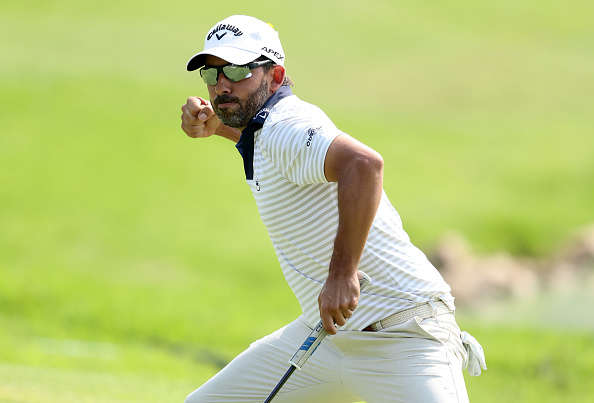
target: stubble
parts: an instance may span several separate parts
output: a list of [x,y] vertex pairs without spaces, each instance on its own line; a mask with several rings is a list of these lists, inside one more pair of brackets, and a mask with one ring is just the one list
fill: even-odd
[[[250,94],[246,100],[242,102],[236,97],[230,95],[224,94],[216,97],[213,102],[213,109],[221,121],[227,126],[237,128],[246,127],[249,122],[264,104],[269,96],[269,86],[266,80],[263,79],[261,84],[254,92]],[[219,104],[234,102],[240,105],[238,109],[231,110],[227,108],[221,109],[218,108]]]

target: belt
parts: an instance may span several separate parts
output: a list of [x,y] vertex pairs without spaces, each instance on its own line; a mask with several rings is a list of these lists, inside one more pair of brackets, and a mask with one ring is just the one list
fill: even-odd
[[383,329],[403,323],[414,317],[420,317],[421,319],[425,319],[439,315],[454,312],[442,300],[433,300],[428,302],[393,314],[364,328],[363,331],[379,331]]

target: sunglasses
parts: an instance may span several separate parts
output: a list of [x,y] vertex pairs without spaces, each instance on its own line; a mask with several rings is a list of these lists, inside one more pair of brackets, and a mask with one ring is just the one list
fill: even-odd
[[204,66],[199,71],[202,78],[207,85],[217,85],[218,77],[221,72],[225,75],[225,77],[234,82],[238,82],[252,76],[251,69],[270,63],[272,63],[272,60],[265,60],[261,61],[257,61],[242,65],[229,64],[222,66]]

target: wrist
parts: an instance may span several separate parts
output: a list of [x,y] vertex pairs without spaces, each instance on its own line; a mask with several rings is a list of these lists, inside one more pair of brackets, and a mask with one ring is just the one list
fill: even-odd
[[220,123],[216,130],[215,129],[215,134],[233,141],[237,143],[238,142],[241,135],[241,131],[238,129],[227,126],[220,122]]
[[332,258],[329,268],[328,277],[334,280],[344,280],[351,279],[357,275],[358,262],[350,261],[348,263],[345,261],[339,261]]

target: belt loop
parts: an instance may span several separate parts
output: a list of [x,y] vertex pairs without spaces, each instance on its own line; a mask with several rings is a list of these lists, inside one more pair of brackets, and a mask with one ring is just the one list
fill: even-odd
[[435,300],[429,300],[428,303],[430,305],[432,313],[432,317],[437,321],[439,322],[438,317],[438,309],[437,304]]
[[376,328],[373,330],[377,331],[380,331],[385,328],[384,327],[382,321],[384,320],[380,320],[377,322],[376,323],[374,327]]

